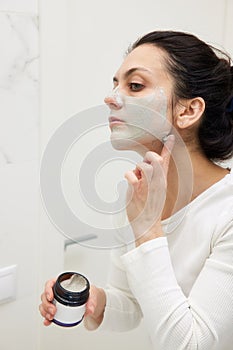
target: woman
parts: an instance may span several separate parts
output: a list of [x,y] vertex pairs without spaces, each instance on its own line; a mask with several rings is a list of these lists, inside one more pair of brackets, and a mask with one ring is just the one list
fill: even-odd
[[[127,213],[135,238],[135,247],[124,251],[121,256],[113,256],[111,279],[106,290],[92,286],[85,316],[85,324],[88,329],[95,329],[99,327],[119,331],[128,330],[137,326],[143,315],[154,349],[165,350],[183,349],[228,350],[232,347],[233,337],[232,331],[233,319],[233,175],[230,170],[218,165],[219,161],[230,159],[233,153],[233,70],[228,56],[211,47],[196,37],[187,33],[170,31],[157,31],[146,34],[132,45],[123,63],[114,78],[114,93],[105,98],[105,102],[110,108],[110,123],[112,143],[116,148],[133,149],[143,156],[143,161],[125,175],[129,185],[127,196]],[[152,94],[156,95],[154,109],[156,118],[161,116],[165,107],[167,124],[162,133],[144,118],[143,125],[121,112],[129,99],[135,98],[135,105],[144,106]],[[49,325],[55,312],[55,307],[51,302],[53,298],[52,288],[54,281],[47,282],[40,307],[41,314],[45,319],[44,324]],[[183,154],[191,162],[192,174],[190,179],[183,162]],[[172,128],[166,127],[171,122]]]

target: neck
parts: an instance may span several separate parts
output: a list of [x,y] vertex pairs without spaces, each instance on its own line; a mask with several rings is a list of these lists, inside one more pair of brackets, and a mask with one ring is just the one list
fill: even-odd
[[[170,217],[173,214],[184,207],[206,190],[214,184],[222,179],[230,171],[215,164],[205,157],[204,155],[197,151],[189,151],[188,149],[189,160],[185,159],[188,156],[184,154],[181,158],[181,152],[175,148],[169,167],[168,176],[167,197],[163,213],[163,219]],[[175,157],[176,153],[180,156]]]
[[[195,147],[189,146],[181,140],[175,144],[172,152],[172,156],[170,159],[167,181],[167,195],[162,217],[164,219],[169,217],[184,207],[197,197],[203,192],[211,186],[222,179],[230,171],[221,167],[212,162],[208,159]],[[143,157],[147,151],[154,151],[160,155],[164,144],[157,139],[153,144],[147,145],[139,145],[133,149]]]

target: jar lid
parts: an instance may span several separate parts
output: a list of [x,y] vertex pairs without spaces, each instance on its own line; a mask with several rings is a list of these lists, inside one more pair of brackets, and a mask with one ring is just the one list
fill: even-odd
[[54,297],[57,301],[65,305],[70,306],[78,306],[82,305],[86,303],[89,297],[89,293],[90,285],[88,279],[83,275],[79,273],[75,272],[65,272],[58,276],[57,280],[53,287]]

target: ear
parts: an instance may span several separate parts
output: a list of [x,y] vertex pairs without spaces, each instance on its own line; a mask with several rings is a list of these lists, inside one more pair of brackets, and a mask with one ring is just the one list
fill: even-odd
[[194,125],[195,123],[199,121],[204,112],[205,108],[205,103],[204,99],[200,97],[198,97],[191,99],[182,101],[178,103],[178,105],[176,109],[175,122],[176,126],[180,129],[184,129]]

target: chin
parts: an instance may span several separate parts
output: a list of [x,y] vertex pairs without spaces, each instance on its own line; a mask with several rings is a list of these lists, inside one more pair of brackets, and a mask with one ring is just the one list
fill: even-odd
[[128,139],[120,138],[111,138],[111,143],[113,148],[117,150],[135,150],[139,145],[140,144],[136,141]]
[[123,151],[132,151],[136,152],[140,154],[144,154],[149,150],[154,150],[153,144],[154,145],[157,141],[160,145],[160,141],[153,138],[153,141],[149,141],[144,139],[138,138],[139,139],[124,138],[116,137],[116,135],[111,135],[111,143],[113,148],[117,150]]

